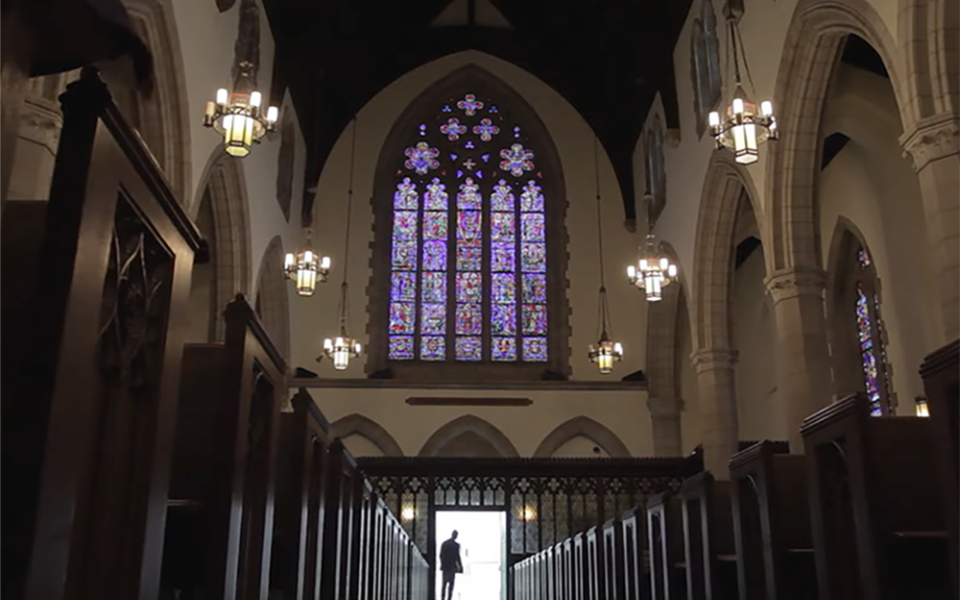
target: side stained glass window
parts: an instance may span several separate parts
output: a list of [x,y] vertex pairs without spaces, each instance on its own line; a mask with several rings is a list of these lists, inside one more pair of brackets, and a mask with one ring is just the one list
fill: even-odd
[[394,361],[516,362],[541,363],[549,361],[549,328],[546,203],[537,155],[523,129],[494,99],[466,93],[440,103],[433,117],[410,130],[409,143],[398,157],[392,208],[389,317],[387,360]]
[[[890,403],[890,382],[879,314],[879,294],[868,292],[863,280],[857,282],[856,295],[856,311],[857,333],[866,394],[871,404],[871,416],[879,416],[892,414]],[[861,271],[867,271],[873,264],[865,248],[860,247],[857,254],[857,261]]]

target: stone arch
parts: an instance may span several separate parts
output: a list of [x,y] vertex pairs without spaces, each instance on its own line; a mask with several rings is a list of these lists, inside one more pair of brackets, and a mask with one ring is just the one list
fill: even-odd
[[444,456],[446,452],[458,438],[467,441],[469,445],[482,451],[491,450],[485,454],[508,458],[518,458],[519,454],[514,445],[500,429],[485,420],[473,415],[464,415],[447,423],[434,432],[421,449],[419,456]]
[[898,36],[905,96],[909,101],[905,107],[904,129],[908,131],[908,125],[944,115],[955,121],[960,110],[960,94],[956,77],[960,69],[960,57],[957,52],[960,35],[958,24],[960,17],[960,4],[951,0],[899,0]]
[[[290,355],[289,326],[289,308],[287,292],[287,279],[283,269],[284,252],[281,239],[279,235],[271,240],[265,251],[260,265],[255,302],[257,312],[274,345],[285,359]],[[233,159],[227,159],[231,162],[238,162]]]
[[377,423],[365,416],[355,413],[337,420],[330,427],[331,434],[344,440],[351,435],[360,435],[368,440],[380,449],[384,456],[403,456],[404,454],[400,446],[387,430]]
[[584,416],[577,416],[566,421],[558,426],[545,437],[534,453],[534,457],[550,457],[567,442],[578,437],[586,437],[602,448],[612,458],[628,458],[632,456],[628,448],[616,434],[604,425],[591,418]]
[[895,42],[876,11],[864,0],[801,0],[796,7],[787,33],[774,96],[780,121],[781,140],[768,146],[770,155],[766,180],[768,227],[774,245],[767,246],[768,273],[797,267],[820,270],[822,263],[817,201],[817,183],[821,150],[821,122],[825,98],[846,37],[853,33],[871,45],[880,56],[889,75],[904,125],[912,122],[904,108],[908,96],[900,77],[901,70],[894,57]]

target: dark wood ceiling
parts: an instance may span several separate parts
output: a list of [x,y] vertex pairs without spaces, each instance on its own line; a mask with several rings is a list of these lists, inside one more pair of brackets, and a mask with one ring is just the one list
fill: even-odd
[[493,55],[527,70],[561,94],[589,122],[611,159],[623,194],[626,220],[635,220],[635,183],[633,179],[633,153],[649,108],[658,90],[662,94],[667,128],[679,127],[673,50],[692,0],[489,0],[510,24],[510,28],[486,27],[476,22],[473,7],[478,0],[468,0],[467,22],[460,26],[434,27],[430,26],[452,0],[421,0],[400,2],[388,0],[263,0],[276,41],[276,65],[272,90],[275,99],[289,86],[308,148],[304,208],[305,216],[312,210],[314,188],[333,145],[356,113],[375,95],[399,77],[421,65],[454,52],[472,49]]

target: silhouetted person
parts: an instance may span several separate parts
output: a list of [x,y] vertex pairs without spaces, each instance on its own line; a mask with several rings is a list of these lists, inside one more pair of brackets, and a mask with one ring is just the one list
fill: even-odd
[[441,596],[440,600],[452,600],[454,586],[455,574],[464,572],[460,556],[460,545],[455,541],[458,537],[458,533],[455,529],[452,533],[451,538],[442,543],[440,550],[440,569],[442,573],[442,583]]

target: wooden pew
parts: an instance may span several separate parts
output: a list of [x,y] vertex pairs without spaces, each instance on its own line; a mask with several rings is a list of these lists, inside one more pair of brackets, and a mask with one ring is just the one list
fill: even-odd
[[928,402],[938,465],[945,526],[947,531],[950,554],[951,578],[954,599],[960,598],[960,541],[957,536],[960,525],[960,456],[960,340],[956,340],[926,357],[920,369]]
[[603,547],[603,537],[601,527],[593,526],[585,532],[587,547],[587,565],[586,570],[589,574],[590,582],[588,589],[588,600],[606,600],[605,591],[605,583],[603,575],[605,569]]
[[735,547],[731,506],[730,481],[715,481],[710,472],[703,472],[685,480],[678,494],[682,501],[683,526],[688,598],[692,600],[733,600],[738,594]]
[[739,587],[741,600],[772,598],[790,600],[816,597],[816,573],[810,529],[808,493],[806,483],[806,464],[804,456],[785,454],[784,449],[770,442],[760,442],[730,458],[731,488]]
[[2,241],[3,345],[2,394],[3,485],[8,492],[3,501],[3,597],[15,600],[25,597],[156,597],[159,588],[165,512],[191,272],[201,239],[144,143],[121,116],[95,69],[87,67],[61,98],[64,116],[49,201],[5,204]]
[[187,596],[199,592],[215,597],[258,598],[268,593],[272,543],[274,492],[279,441],[280,410],[287,393],[284,362],[271,342],[252,308],[241,294],[225,310],[226,336],[223,344],[189,344],[184,347],[180,398],[170,488],[164,556],[164,585]]
[[606,600],[623,600],[625,592],[624,581],[625,581],[623,543],[621,525],[618,518],[613,518],[604,523],[602,530],[603,571],[599,574],[602,579]]
[[823,409],[807,418],[801,428],[804,441],[810,503],[811,527],[821,600],[851,599],[878,600],[910,598],[946,598],[949,594],[948,552],[935,464],[931,419],[916,417],[870,417],[868,399],[859,395],[846,398]]
[[576,580],[573,595],[573,600],[586,600],[588,597],[588,592],[591,580],[590,573],[587,568],[588,563],[587,546],[584,532],[579,532],[573,538],[573,550],[574,556],[573,563],[573,567],[576,574]]
[[647,506],[647,533],[650,568],[650,586],[639,597],[646,598],[648,590],[651,600],[669,600],[686,598],[687,583],[683,528],[682,500],[667,492],[651,496]]
[[623,559],[623,571],[624,599],[629,600],[645,600],[650,595],[650,585],[649,568],[645,568],[644,554],[647,545],[646,510],[642,507],[636,507],[625,512],[620,518]]

